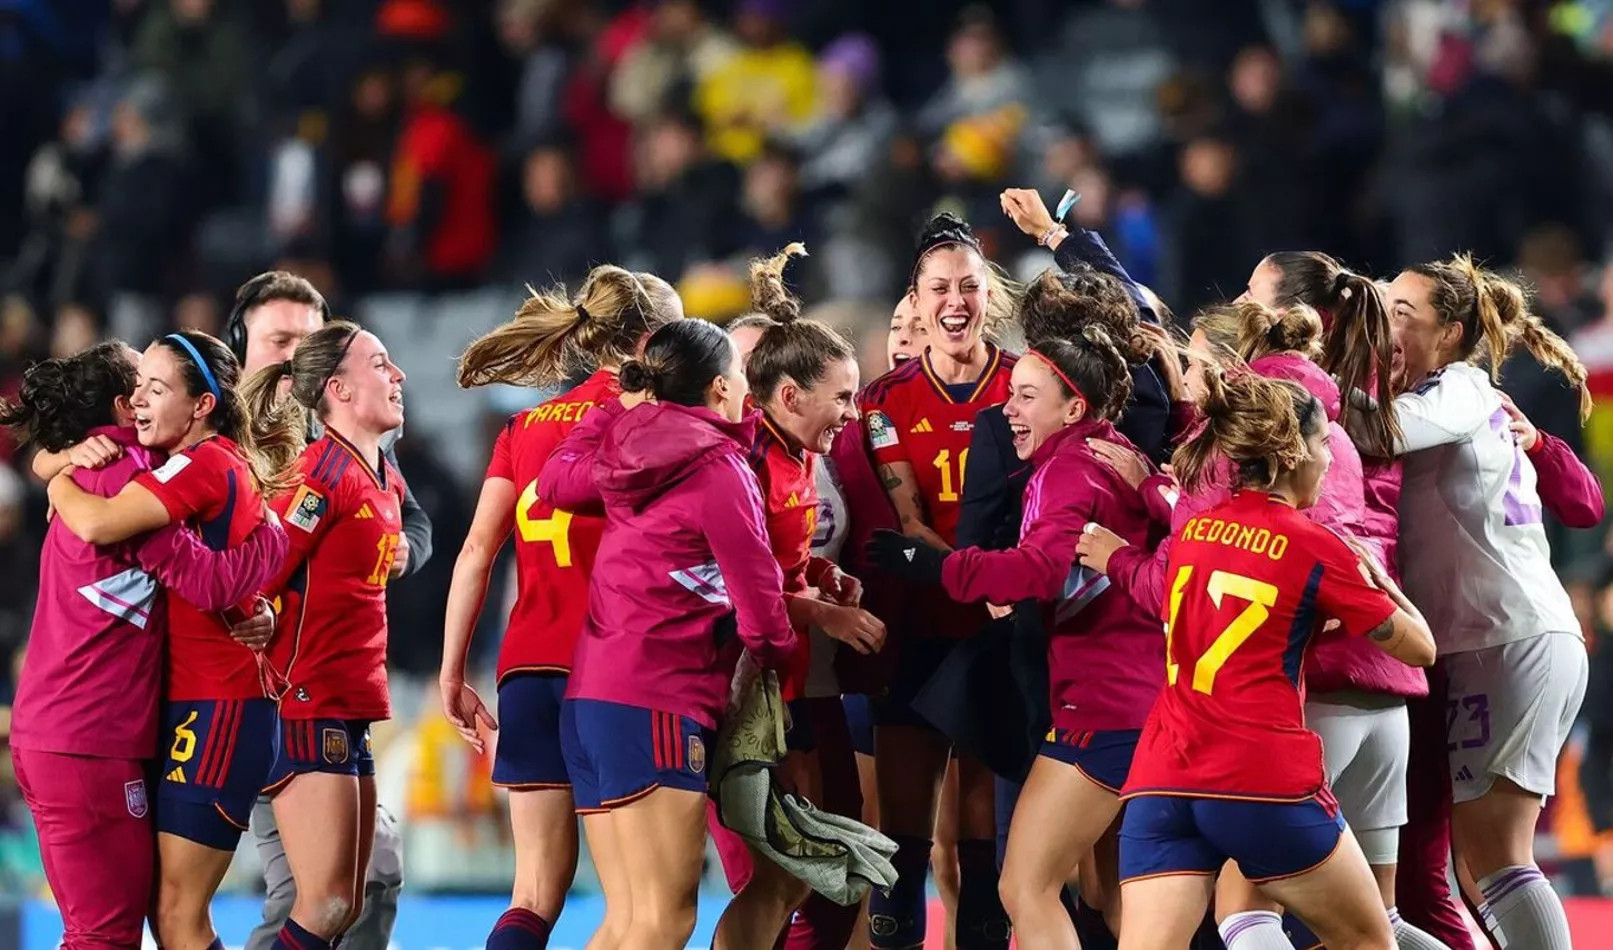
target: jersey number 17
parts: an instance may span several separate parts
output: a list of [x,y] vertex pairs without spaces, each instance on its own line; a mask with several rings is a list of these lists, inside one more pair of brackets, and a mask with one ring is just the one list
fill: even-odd
[[[1213,692],[1216,675],[1232,656],[1268,618],[1278,596],[1278,590],[1274,585],[1242,575],[1218,570],[1211,571],[1205,590],[1218,609],[1227,595],[1249,603],[1216,637],[1209,647],[1195,662],[1192,683],[1193,690],[1206,694]],[[1193,565],[1180,567],[1172,585],[1169,604],[1169,617],[1166,634],[1167,685],[1176,685],[1180,665],[1175,660],[1173,641],[1178,612],[1185,588],[1193,573]]]

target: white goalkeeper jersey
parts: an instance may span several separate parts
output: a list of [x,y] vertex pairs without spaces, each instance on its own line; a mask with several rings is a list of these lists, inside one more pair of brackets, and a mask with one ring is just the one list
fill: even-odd
[[1400,564],[1405,591],[1426,617],[1441,652],[1468,652],[1553,632],[1581,633],[1569,597],[1552,568],[1534,467],[1509,430],[1509,418],[1485,370],[1464,362],[1449,364],[1394,401],[1403,434],[1398,450],[1404,457],[1403,487],[1399,502]]

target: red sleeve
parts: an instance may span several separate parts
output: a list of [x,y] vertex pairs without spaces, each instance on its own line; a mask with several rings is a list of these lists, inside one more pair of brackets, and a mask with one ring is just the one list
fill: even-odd
[[703,529],[736,612],[738,636],[764,667],[781,668],[797,647],[797,638],[789,622],[782,591],[783,575],[769,545],[762,499],[752,472],[738,456],[724,456],[704,466],[690,478],[685,490],[698,492],[704,501]]
[[514,482],[513,464],[510,455],[510,443],[515,425],[515,417],[511,417],[500,431],[495,441],[484,479],[500,478]]
[[823,578],[829,571],[838,567],[834,561],[813,554],[809,559],[805,571],[805,576],[808,586],[819,587]]
[[284,525],[289,541],[288,553],[272,582],[265,587],[264,593],[271,598],[281,593],[294,572],[302,565],[339,515],[336,487],[313,477],[312,469],[316,468],[317,453],[309,451],[298,461],[303,480],[296,488],[271,500],[270,505]]
[[880,465],[911,461],[905,445],[900,438],[899,427],[893,414],[895,397],[888,389],[879,401],[867,401],[862,408],[863,416],[862,424],[868,440],[869,449],[875,464]]
[[1077,463],[1044,473],[1042,480],[1056,495],[1029,526],[1017,547],[996,552],[970,547],[953,552],[943,563],[942,583],[950,596],[962,602],[982,601],[1003,604],[1032,598],[1043,601],[1058,600],[1076,560],[1076,549],[1084,527],[1108,496],[1108,491],[1094,479],[1085,466]]
[[602,501],[593,473],[594,458],[604,433],[611,423],[626,412],[618,400],[609,400],[592,408],[560,443],[543,466],[538,483],[538,495],[557,508],[575,512],[600,509]]
[[1538,473],[1538,491],[1545,507],[1556,519],[1569,528],[1586,529],[1599,526],[1604,515],[1604,496],[1600,482],[1567,443],[1539,429],[1536,445],[1528,454]]
[[1152,615],[1162,614],[1164,599],[1164,580],[1175,535],[1167,534],[1153,551],[1141,545],[1128,545],[1117,550],[1110,557],[1107,575],[1113,585],[1126,592],[1127,596],[1140,605]]
[[1369,583],[1354,551],[1333,531],[1321,527],[1304,539],[1315,546],[1314,556],[1321,566],[1322,574],[1317,596],[1317,605],[1321,616],[1337,619],[1347,634],[1359,636],[1368,633],[1394,614],[1398,607],[1383,591]]
[[1163,474],[1155,474],[1146,478],[1138,488],[1151,521],[1158,525],[1168,528],[1172,522],[1175,503],[1179,495],[1175,482],[1170,476]]
[[213,551],[189,528],[175,523],[144,536],[135,547],[135,554],[142,567],[163,585],[200,610],[207,612],[219,612],[250,600],[278,574],[289,549],[288,533],[272,518],[258,524],[241,544],[222,551]]
[[206,443],[192,450],[174,455],[158,468],[138,474],[134,480],[153,494],[164,506],[173,522],[180,522],[208,511],[223,502],[222,492],[226,483],[224,467],[219,454],[222,450]]

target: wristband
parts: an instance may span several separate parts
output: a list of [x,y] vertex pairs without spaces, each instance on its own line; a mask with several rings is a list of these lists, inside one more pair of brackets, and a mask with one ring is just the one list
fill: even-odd
[[1068,230],[1063,224],[1056,224],[1049,229],[1038,239],[1037,244],[1043,247],[1051,247],[1051,242],[1056,239],[1068,236]]

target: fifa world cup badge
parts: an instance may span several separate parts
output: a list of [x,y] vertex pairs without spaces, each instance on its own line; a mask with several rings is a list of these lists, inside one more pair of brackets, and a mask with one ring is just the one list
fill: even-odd
[[136,819],[145,818],[148,813],[148,802],[145,784],[143,780],[138,779],[125,783],[124,787],[126,806],[129,814]]

